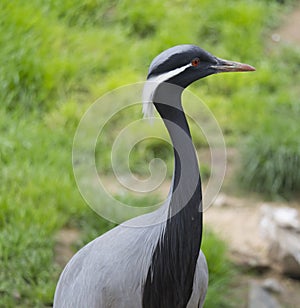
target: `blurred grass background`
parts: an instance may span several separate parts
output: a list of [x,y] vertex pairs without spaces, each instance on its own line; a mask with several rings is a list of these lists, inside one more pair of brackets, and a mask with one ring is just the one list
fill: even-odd
[[[145,80],[150,61],[161,51],[176,44],[189,43],[196,44],[218,56],[255,65],[256,74],[227,74],[200,80],[191,89],[205,100],[215,115],[224,133],[228,145],[241,149],[241,168],[236,177],[246,189],[274,196],[291,197],[300,187],[299,103],[300,51],[286,46],[270,48],[267,43],[269,31],[278,24],[283,13],[291,9],[293,1],[258,0],[226,1],[191,0],[185,1],[149,1],[67,0],[63,1],[53,0],[12,1],[2,0],[0,6],[0,204],[0,307],[42,307],[51,306],[56,282],[61,269],[54,262],[54,236],[62,227],[74,225],[82,231],[82,245],[113,226],[98,217],[86,206],[77,189],[73,176],[71,161],[72,142],[77,124],[89,104],[106,92],[122,85]],[[224,261],[226,248],[212,233],[206,232],[203,248],[208,260],[211,278],[206,307],[229,307],[231,301],[226,296],[230,281],[230,265]],[[168,159],[170,151],[156,140],[153,144],[139,145],[131,161],[132,166],[142,166],[145,157],[161,156]],[[109,145],[100,148],[98,155],[104,171],[109,173]],[[141,110],[123,116],[140,118]],[[196,140],[202,139],[193,131]],[[123,118],[115,120],[121,125]],[[198,148],[206,145],[198,142]],[[111,139],[108,128],[107,140]]]

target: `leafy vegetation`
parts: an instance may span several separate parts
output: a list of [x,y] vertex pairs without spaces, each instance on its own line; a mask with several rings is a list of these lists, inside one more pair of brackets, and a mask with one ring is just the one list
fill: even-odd
[[276,119],[276,125],[267,123],[257,132],[248,139],[242,150],[242,166],[243,170],[247,170],[247,174],[240,172],[240,179],[242,184],[255,191],[266,193],[270,195],[282,195],[289,198],[294,192],[298,192],[300,185],[300,173],[299,175],[300,162],[299,131],[297,119],[290,118],[289,121],[283,122],[279,119]]
[[[243,153],[243,182],[246,186],[266,192],[277,193],[291,192],[299,188],[299,176],[297,172],[299,164],[299,128],[296,121],[299,117],[299,52],[287,47],[272,50],[265,48],[266,33],[278,18],[283,6],[275,1],[226,1],[216,0],[213,5],[208,1],[151,1],[146,4],[140,1],[72,0],[61,1],[55,0],[12,1],[4,0],[0,3],[0,204],[0,307],[41,307],[51,305],[55,286],[60,269],[55,265],[53,256],[54,236],[62,226],[76,224],[83,232],[83,243],[113,226],[104,220],[95,218],[86,205],[78,192],[73,175],[71,161],[72,142],[78,122],[89,104],[108,91],[122,85],[144,80],[148,66],[152,58],[164,49],[175,44],[190,43],[197,44],[221,57],[248,62],[257,67],[257,74],[234,74],[208,78],[191,87],[195,93],[204,97],[226,135],[227,143],[237,145],[246,141]],[[220,296],[228,278],[226,266],[223,262],[225,253],[222,245],[213,235],[208,234],[204,244],[210,268],[212,279],[206,307],[225,307],[226,300]],[[134,171],[148,169],[133,169],[142,165],[143,156],[150,160],[157,155],[166,158],[172,153],[165,143],[156,140],[151,144],[141,142],[131,156],[131,166]],[[106,137],[108,141],[113,139],[115,132],[112,128],[120,127],[129,117],[140,118],[140,110],[116,117],[112,127],[108,127]],[[110,147],[105,145],[97,148],[96,156],[105,173],[109,173]],[[194,137],[199,148],[206,145],[194,129]]]
[[202,249],[205,255],[208,262],[209,276],[209,286],[205,302],[205,307],[234,307],[234,299],[228,301],[229,295],[229,285],[234,275],[233,267],[229,262],[226,255],[227,251],[225,243],[219,239],[210,231],[205,230],[203,238],[203,242]]
[[[251,127],[252,133],[244,137],[244,141],[241,146],[241,166],[239,174],[240,183],[248,189],[267,194],[270,196],[283,196],[289,198],[299,191],[300,184],[299,177],[300,146],[299,139],[300,128],[298,122],[300,113],[299,104],[299,90],[297,84],[300,82],[299,75],[293,70],[300,66],[300,60],[299,53],[291,48],[286,47],[272,57],[274,70],[273,74],[269,74],[259,81],[261,85],[262,94],[269,93],[269,95],[262,95],[261,105],[264,110],[261,114],[257,114],[257,124]],[[263,76],[267,70],[263,67]]]

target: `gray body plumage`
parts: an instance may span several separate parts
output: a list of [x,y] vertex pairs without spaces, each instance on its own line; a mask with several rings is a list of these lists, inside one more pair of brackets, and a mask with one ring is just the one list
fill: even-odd
[[[71,260],[66,267],[61,275],[55,294],[54,305],[55,308],[79,308],[83,307],[96,308],[142,308],[142,287],[147,275],[153,252],[164,231],[165,224],[158,224],[143,228],[130,226],[141,225],[145,220],[145,224],[157,221],[157,217],[161,218],[162,215],[166,215],[166,204],[158,211],[135,218],[125,224],[127,226],[120,225],[99,237],[82,248]],[[208,274],[206,262],[204,255],[200,252],[198,260],[194,279],[193,292],[189,303],[187,307],[190,308],[202,307],[206,292],[208,279]]]

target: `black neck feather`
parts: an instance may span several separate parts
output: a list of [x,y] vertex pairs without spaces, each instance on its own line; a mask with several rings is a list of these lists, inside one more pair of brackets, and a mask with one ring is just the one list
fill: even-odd
[[171,307],[182,308],[186,307],[191,295],[192,291],[195,269],[200,249],[202,233],[202,203],[201,182],[197,160],[186,118],[181,106],[181,92],[177,95],[173,95],[172,100],[176,99],[175,105],[154,103],[157,109],[164,121],[169,132],[174,147],[175,163],[173,179],[172,194],[169,206],[169,217],[166,223],[165,231],[154,252],[144,287],[143,298],[143,308],[162,308]]

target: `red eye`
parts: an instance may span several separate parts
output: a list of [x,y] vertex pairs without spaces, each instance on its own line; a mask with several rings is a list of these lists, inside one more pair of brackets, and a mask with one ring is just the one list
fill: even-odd
[[192,60],[192,63],[191,61],[192,66],[197,67],[200,63],[200,59],[198,58],[196,58]]

